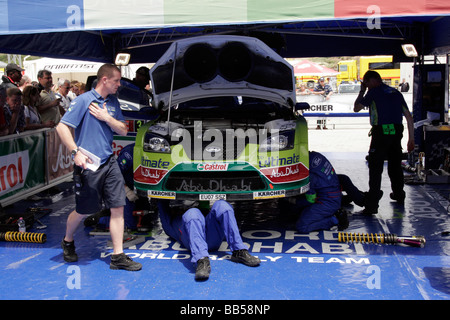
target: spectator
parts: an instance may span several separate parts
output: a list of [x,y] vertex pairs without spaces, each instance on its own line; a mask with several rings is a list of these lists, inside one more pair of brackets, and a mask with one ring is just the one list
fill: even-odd
[[305,83],[301,83],[300,86],[299,90],[297,92],[298,95],[307,95],[311,94],[310,89],[309,91],[306,87],[306,84]]
[[72,80],[70,84],[71,88],[67,96],[68,96],[69,100],[72,101],[79,95],[79,82],[76,80]]
[[11,63],[6,66],[5,71],[5,75],[2,76],[2,82],[0,85],[1,88],[5,89],[2,91],[4,95],[4,99],[6,99],[6,90],[9,88],[17,88],[19,83],[22,78],[22,73],[24,70],[17,65],[12,63]]
[[32,82],[29,76],[25,75],[23,75],[21,80],[20,81],[18,85],[21,91],[23,91],[25,87],[31,85],[31,81]]
[[17,133],[24,131],[25,123],[24,108],[22,102],[22,93],[19,88],[10,88],[6,90],[6,103],[3,108],[4,114],[8,129],[8,134]]
[[40,95],[40,99],[36,106],[41,116],[41,122],[53,121],[57,124],[61,118],[61,109],[59,105],[61,100],[57,98],[55,94],[51,89],[53,85],[53,80],[51,71],[46,70],[40,70],[38,73],[39,88],[41,89]]
[[63,115],[70,105],[70,99],[68,98],[68,94],[71,87],[70,81],[66,79],[59,79],[58,82],[58,92],[56,93],[56,97],[61,99],[60,106],[64,111],[64,113],[61,109],[61,115]]
[[325,84],[325,79],[322,77],[321,77],[318,82],[317,86],[314,89],[314,94],[322,95],[323,96],[325,100],[329,100],[331,95],[333,94],[333,91],[330,85],[329,84]]
[[29,85],[24,88],[23,93],[23,100],[25,120],[25,126],[24,130],[33,130],[43,128],[50,128],[55,126],[54,121],[50,120],[42,124],[39,113],[36,108],[36,103],[38,102],[40,97],[38,88],[34,86]]
[[3,108],[6,102],[6,97],[5,88],[1,88],[0,86],[0,136],[3,136],[8,134],[8,128],[6,120],[4,115]]
[[86,84],[84,83],[80,83],[79,86],[79,94],[85,93],[86,91]]

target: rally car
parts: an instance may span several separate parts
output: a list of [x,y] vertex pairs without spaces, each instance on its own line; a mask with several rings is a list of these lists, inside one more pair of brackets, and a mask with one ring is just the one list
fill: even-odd
[[261,41],[255,38],[240,36],[221,36],[216,35],[191,38],[174,42],[150,71],[154,106],[161,117],[144,125],[137,131],[133,160],[135,189],[139,195],[152,198],[186,200],[214,200],[223,199],[232,201],[288,197],[305,193],[309,188],[309,163],[307,125],[305,119],[296,112],[306,106],[296,101],[294,72],[292,66]]

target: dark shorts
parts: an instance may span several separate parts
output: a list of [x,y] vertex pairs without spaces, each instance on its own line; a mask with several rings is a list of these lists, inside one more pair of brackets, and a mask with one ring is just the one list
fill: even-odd
[[[75,166],[74,172],[74,176],[76,196],[76,212],[80,214],[93,214],[103,209],[103,205],[107,208],[117,208],[125,205],[125,197],[124,180],[122,174],[115,158],[116,157],[111,157],[106,163],[102,165],[94,172],[90,170],[83,170],[79,167]],[[76,185],[78,181],[81,181],[81,187]],[[79,175],[79,180],[76,176]]]

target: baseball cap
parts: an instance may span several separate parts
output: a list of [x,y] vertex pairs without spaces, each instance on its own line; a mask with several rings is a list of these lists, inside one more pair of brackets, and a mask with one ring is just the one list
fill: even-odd
[[6,66],[5,70],[7,74],[9,71],[16,70],[20,72],[22,72],[26,70],[21,68],[16,64],[12,63],[10,63]]

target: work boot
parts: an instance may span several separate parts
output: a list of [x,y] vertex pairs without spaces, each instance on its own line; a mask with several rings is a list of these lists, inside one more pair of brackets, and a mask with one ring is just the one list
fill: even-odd
[[75,248],[74,241],[70,242],[68,242],[63,239],[61,243],[61,246],[63,250],[63,256],[65,261],[68,262],[74,262],[78,261],[78,257],[75,251]]
[[338,231],[342,231],[348,228],[349,224],[348,215],[347,211],[341,208],[335,214],[338,220]]
[[209,257],[203,257],[197,261],[197,264],[195,276],[195,280],[200,281],[207,280],[209,277],[211,270],[210,262]]
[[397,201],[398,204],[403,205],[404,205],[405,198],[406,196],[405,197],[405,193],[404,191],[402,195],[397,195],[393,193],[390,193],[390,198],[395,201]]
[[242,263],[248,266],[254,267],[259,265],[261,261],[260,260],[260,259],[249,254],[248,250],[244,249],[240,249],[242,250],[236,250],[232,252],[231,261],[239,263]]
[[369,192],[365,192],[365,197],[364,202],[365,208],[362,212],[363,215],[370,216],[378,213],[378,203],[381,199],[383,195],[384,194],[382,190],[380,190],[378,196],[378,198],[376,202],[376,206],[368,205],[366,205],[370,202],[366,199],[368,199]]
[[123,269],[129,271],[138,271],[142,269],[142,265],[139,263],[135,262],[129,257],[123,253],[119,253],[121,254],[115,254],[111,255],[110,269],[115,270]]

